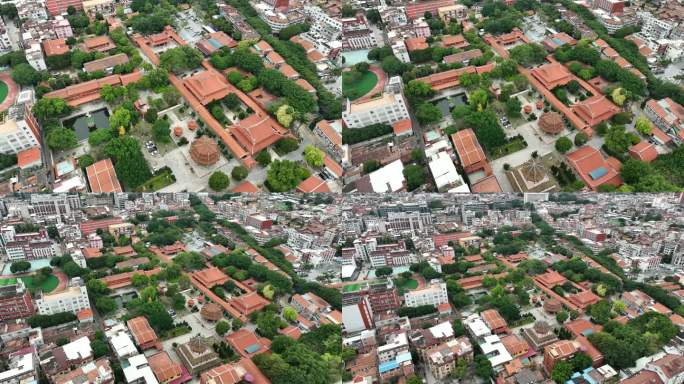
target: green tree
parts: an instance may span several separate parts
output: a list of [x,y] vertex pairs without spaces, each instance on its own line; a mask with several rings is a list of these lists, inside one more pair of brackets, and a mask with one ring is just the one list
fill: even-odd
[[274,160],[269,166],[267,173],[266,184],[270,191],[275,192],[286,192],[293,189],[302,181],[310,176],[310,172],[295,162],[288,160]]
[[80,168],[85,168],[91,165],[95,162],[95,160],[90,154],[86,154],[78,158],[78,164]]
[[97,359],[106,355],[110,352],[109,348],[107,343],[102,340],[98,339],[96,339],[90,342],[90,346],[93,352],[94,358]]
[[521,112],[522,108],[521,102],[519,101],[517,97],[512,97],[507,100],[505,105],[506,109],[506,115],[510,118],[517,118],[522,116]]
[[35,117],[41,121],[45,121],[50,119],[63,117],[68,115],[72,109],[66,102],[66,101],[60,98],[45,98],[45,97],[38,100],[33,106],[32,111]]
[[12,68],[12,79],[17,83],[23,86],[34,86],[38,84],[42,77],[40,73],[34,69],[30,64],[22,63]]
[[563,323],[567,320],[569,316],[567,312],[565,311],[560,311],[556,314],[556,318],[558,322],[562,324]]
[[579,132],[575,135],[574,140],[574,144],[579,147],[587,143],[588,139],[588,136],[583,132]]
[[556,141],[555,146],[556,150],[560,152],[561,153],[565,153],[571,149],[573,145],[572,141],[569,138],[565,137],[561,137]]
[[638,117],[637,118],[635,124],[635,129],[640,133],[644,135],[649,135],[651,134],[653,130],[653,126],[649,119],[642,115]]
[[47,134],[46,141],[48,145],[51,149],[58,150],[64,150],[73,148],[78,145],[78,140],[76,135],[74,131],[70,129],[66,128],[52,128]]
[[626,152],[629,147],[631,146],[631,142],[629,138],[626,133],[624,125],[612,125],[607,131],[605,137],[605,144],[608,149],[613,152],[622,154]]
[[208,182],[211,189],[215,191],[221,191],[225,189],[229,186],[230,182],[230,177],[221,171],[215,171],[210,177]]
[[118,130],[122,127],[125,129],[129,129],[132,119],[132,115],[131,111],[123,107],[120,107],[115,110],[109,118],[109,124],[113,129]]
[[259,163],[260,166],[265,167],[271,162],[271,156],[268,150],[263,150],[259,153],[255,156],[255,160]]
[[152,176],[148,164],[141,151],[139,142],[135,138],[128,136],[124,136],[112,140],[104,146],[104,154],[111,157],[115,165],[115,169],[117,176],[122,183],[129,188],[134,189],[146,181]]
[[170,136],[171,132],[170,127],[170,123],[165,119],[157,119],[154,123],[152,129],[153,137],[156,142],[167,143],[171,141],[171,137]]
[[297,318],[298,314],[296,310],[292,307],[288,306],[283,309],[283,316],[286,320],[290,322],[294,322]]
[[489,96],[486,91],[482,89],[478,89],[468,94],[468,102],[472,109],[476,111],[482,111],[486,108],[488,101]]
[[317,168],[323,166],[325,156],[323,152],[319,149],[311,145],[307,145],[304,150],[304,158],[307,163],[311,166]]
[[117,309],[117,303],[112,298],[105,296],[100,296],[95,301],[95,306],[99,313],[104,315],[112,312]]
[[391,275],[393,271],[392,267],[386,266],[382,266],[375,269],[375,275],[378,277],[386,276],[390,276]]
[[217,322],[215,326],[215,330],[218,335],[222,336],[229,331],[231,327],[229,323],[225,320],[221,320]]
[[231,174],[231,175],[234,179],[239,181],[243,180],[247,177],[249,170],[243,166],[237,166],[232,169]]
[[488,358],[484,355],[477,355],[474,360],[475,364],[475,371],[476,375],[484,379],[487,379],[493,376],[494,372],[491,363]]
[[425,182],[425,178],[426,176],[424,167],[419,165],[411,164],[403,168],[403,174],[406,179],[407,183],[407,190],[412,191],[422,186]]
[[16,261],[18,262],[13,262],[10,266],[10,270],[13,274],[16,273],[22,273],[27,271],[31,269],[31,263],[27,261]]
[[284,104],[279,107],[276,112],[276,117],[279,123],[285,127],[285,128],[289,128],[295,117],[295,110],[291,106]]
[[189,46],[182,46],[180,47],[172,48],[165,51],[159,57],[161,67],[167,70],[178,74],[190,69],[193,69],[201,65],[203,57],[201,52]]
[[591,306],[590,312],[592,319],[595,323],[603,325],[608,322],[611,318],[612,308],[610,304],[607,300],[602,300]]
[[433,104],[428,102],[424,102],[419,104],[416,110],[416,117],[421,124],[431,124],[439,122],[442,118],[442,114],[440,109]]
[[573,366],[571,362],[565,361],[558,361],[554,366],[552,371],[551,376],[554,381],[559,384],[564,384],[568,380],[569,380],[573,372]]

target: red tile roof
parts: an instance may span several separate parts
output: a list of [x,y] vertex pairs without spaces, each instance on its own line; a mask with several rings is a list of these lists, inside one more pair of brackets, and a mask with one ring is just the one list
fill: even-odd
[[20,169],[28,168],[42,162],[41,157],[41,151],[40,147],[35,147],[28,149],[24,150],[17,153],[17,164]]
[[69,52],[70,48],[66,43],[66,39],[55,39],[51,40],[46,40],[42,42],[44,52],[47,57],[65,54]]
[[97,162],[87,167],[86,171],[91,190],[94,193],[105,193],[122,192],[122,189],[113,166],[111,159],[108,158]]
[[127,325],[137,345],[142,348],[146,345],[159,341],[155,332],[151,327],[147,319],[143,316],[138,317],[134,318],[127,321]]
[[590,146],[584,146],[573,152],[566,155],[567,160],[588,187],[595,191],[600,185],[609,184],[618,186],[623,184],[619,174],[615,168],[611,166],[598,150]]
[[402,119],[392,124],[392,127],[395,135],[400,135],[403,133],[412,131],[412,124],[410,119]]
[[641,161],[650,162],[656,159],[658,155],[655,145],[646,141],[642,141],[637,144],[629,148],[629,152],[630,156],[636,159]]
[[260,192],[259,188],[249,181],[245,181],[233,188],[231,191],[237,193],[255,193]]
[[305,193],[331,192],[331,191],[326,182],[315,175],[312,175],[300,183],[297,187],[297,191]]
[[426,49],[430,46],[429,45],[426,41],[426,37],[412,37],[414,38],[409,38],[404,40],[404,42],[408,51],[411,52],[417,50],[421,50]]
[[454,145],[462,166],[466,173],[471,173],[479,169],[489,167],[486,157],[482,148],[479,143],[473,130],[469,128],[451,134],[451,139]]

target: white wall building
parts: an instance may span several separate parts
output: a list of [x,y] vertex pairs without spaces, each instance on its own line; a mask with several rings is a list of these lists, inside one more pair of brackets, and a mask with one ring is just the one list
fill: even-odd
[[342,112],[342,117],[345,124],[348,128],[361,128],[375,124],[392,124],[398,121],[406,119],[410,119],[406,101],[402,93],[402,81],[400,77],[396,76],[389,80],[388,85],[380,96],[353,102],[347,100],[346,110]]
[[62,312],[70,312],[75,314],[85,309],[90,309],[90,303],[86,287],[84,285],[72,283],[73,284],[64,291],[52,294],[43,294],[40,298],[36,299],[36,305],[38,313],[42,315],[50,315]]
[[405,304],[408,307],[416,307],[424,305],[431,305],[435,306],[448,302],[448,297],[446,283],[438,279],[436,279],[431,281],[429,286],[421,290],[416,290],[407,292],[404,294]]
[[38,123],[30,112],[31,105],[27,104],[16,104],[9,109],[0,123],[0,152],[5,154],[10,153],[15,154],[29,148],[35,147],[40,145],[39,138],[36,136],[39,131]]

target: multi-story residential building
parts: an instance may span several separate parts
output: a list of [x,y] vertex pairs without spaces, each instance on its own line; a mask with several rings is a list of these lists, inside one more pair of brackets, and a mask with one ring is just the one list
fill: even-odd
[[8,33],[7,29],[3,20],[0,20],[0,53],[4,53],[12,50],[12,46]]
[[221,16],[222,16],[232,23],[235,29],[241,33],[242,40],[246,40],[259,39],[260,36],[249,23],[247,23],[244,17],[238,10],[231,6],[226,4],[219,4],[219,11]]
[[639,12],[638,15],[642,23],[640,34],[649,39],[654,40],[666,39],[676,27],[676,23],[666,20],[661,19],[648,12]]
[[432,231],[432,214],[429,212],[389,212],[387,217],[385,226],[387,230],[391,230],[399,232],[406,231],[410,231],[415,234],[428,233]]
[[473,357],[473,347],[466,335],[458,338],[443,343],[434,348],[428,355],[426,361],[427,367],[435,378],[439,380],[445,379],[455,368],[459,360],[464,359],[469,362]]
[[373,328],[373,310],[367,295],[349,294],[344,293],[343,296],[342,319],[343,327],[346,333],[352,333]]
[[10,153],[14,154],[33,147],[40,146],[41,140],[41,133],[39,125],[31,111],[31,103],[18,103],[11,107],[4,116],[2,122],[0,122],[0,152],[5,154]]
[[378,369],[381,379],[383,382],[395,377],[408,376],[414,372],[414,367],[409,346],[407,335],[404,331],[403,333],[391,334],[386,344],[382,346],[378,347],[377,351],[379,364]]
[[8,258],[11,261],[28,260],[32,260],[50,258],[57,256],[51,240],[31,240],[29,241],[15,241],[6,243],[4,248]]
[[408,51],[403,39],[396,39],[391,45],[392,50],[394,54],[401,62],[406,63],[410,63],[411,61]]
[[22,0],[20,1],[16,1],[15,5],[17,9],[17,14],[18,18],[24,21],[43,21],[48,19],[48,15],[45,7],[43,2],[38,0]]
[[77,11],[82,9],[82,0],[46,0],[45,6],[50,14],[50,15],[55,16],[62,14],[66,12],[70,6],[74,7]]
[[94,19],[98,13],[99,15],[106,16],[113,15],[115,12],[117,3],[113,0],[86,0],[82,2],[83,10],[90,18]]
[[76,214],[81,207],[81,203],[80,196],[76,194],[32,194],[28,211],[29,215],[39,218],[58,217],[56,218],[64,217],[75,218]]
[[33,42],[25,51],[26,58],[28,62],[32,67],[38,71],[43,71],[47,69],[42,50],[40,43]]
[[22,280],[18,279],[11,283],[11,279],[9,279],[0,286],[0,321],[6,321],[25,318],[29,317],[35,314],[33,303],[30,292],[26,288]]
[[62,312],[70,312],[76,314],[85,309],[90,309],[90,305],[89,298],[86,287],[82,284],[78,278],[74,278],[69,287],[63,291],[51,294],[43,294],[36,299],[36,306],[39,314],[44,315],[50,315]]
[[658,100],[650,99],[645,106],[644,111],[648,118],[660,129],[673,139],[677,143],[684,141],[684,107],[669,98]]
[[305,5],[303,11],[313,22],[308,32],[311,35],[317,35],[326,40],[330,41],[338,39],[342,29],[342,23],[340,19],[329,15],[323,11],[320,7],[313,5]]
[[5,384],[32,382],[37,382],[38,376],[39,361],[36,355],[35,347],[29,347],[13,353],[8,356],[7,370],[0,372],[0,383]]
[[468,8],[461,4],[457,4],[438,8],[437,11],[439,18],[443,20],[446,23],[453,19],[460,21],[464,20],[468,18]]
[[275,6],[265,3],[252,3],[260,18],[267,23],[273,32],[276,33],[288,26],[301,23],[305,21],[306,17],[302,10],[301,5],[295,3],[291,3],[287,0],[280,0]]
[[405,306],[410,307],[416,307],[424,305],[430,305],[437,306],[441,304],[448,303],[448,297],[446,283],[439,279],[433,279],[426,288],[412,291],[404,293]]
[[55,17],[52,21],[52,27],[56,36],[56,38],[61,39],[66,39],[73,36],[73,31],[71,27],[70,23],[67,19],[60,15]]
[[403,241],[398,242],[400,243],[382,244],[376,246],[375,250],[370,252],[369,256],[371,267],[376,268],[386,266],[391,266],[389,267],[409,265],[416,261],[412,253],[407,250]]
[[78,367],[70,372],[57,375],[51,380],[56,384],[90,383],[105,384],[110,384],[114,383],[114,373],[106,356]]
[[342,51],[366,49],[372,48],[377,46],[377,40],[374,32],[370,27],[366,18],[361,12],[354,17],[341,19],[342,27]]
[[393,124],[402,120],[411,119],[408,112],[407,103],[402,92],[402,81],[400,77],[392,77],[389,81],[388,85],[383,93],[376,97],[359,99],[353,102],[348,99],[346,109],[342,113],[342,117],[345,124],[348,128],[362,128],[374,124]]
[[573,357],[582,347],[578,341],[570,340],[561,340],[548,345],[544,348],[543,367],[547,374],[551,373],[556,363],[560,361],[565,361]]
[[622,13],[625,6],[625,2],[621,0],[593,0],[593,9],[601,9],[611,14]]

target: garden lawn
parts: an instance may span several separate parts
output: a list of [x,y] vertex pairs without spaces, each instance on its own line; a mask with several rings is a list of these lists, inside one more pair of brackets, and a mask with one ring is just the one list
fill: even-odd
[[138,187],[138,191],[141,192],[157,191],[169,185],[173,184],[176,180],[171,171],[167,170],[155,176],[150,179],[140,186]]
[[9,89],[8,85],[5,82],[1,81],[0,82],[0,103],[2,103],[8,95]]
[[357,290],[361,287],[361,284],[357,283],[358,284],[353,284],[347,285],[343,287],[343,292],[353,292]]
[[343,73],[343,82],[342,87],[343,95],[353,101],[363,96],[373,89],[377,83],[378,79],[375,73],[369,70],[365,73],[362,76],[359,80],[350,84],[345,80],[349,77],[348,72]]
[[36,286],[33,282],[33,276],[24,276],[19,278],[23,281],[27,288],[32,289],[39,289],[43,291],[41,292],[47,293],[51,292],[58,286],[59,282],[58,278],[53,275],[49,275],[42,284]]
[[409,279],[403,282],[398,279],[395,279],[394,281],[400,294],[402,295],[407,291],[413,290],[417,288],[418,286],[418,282],[414,279]]

